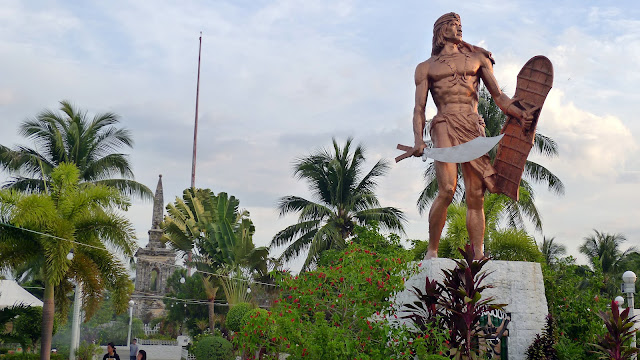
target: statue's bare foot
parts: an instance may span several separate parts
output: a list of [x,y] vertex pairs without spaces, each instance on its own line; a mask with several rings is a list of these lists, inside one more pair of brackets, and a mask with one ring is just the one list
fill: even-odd
[[429,260],[434,258],[438,258],[437,253],[437,251],[428,250],[426,254],[424,260]]

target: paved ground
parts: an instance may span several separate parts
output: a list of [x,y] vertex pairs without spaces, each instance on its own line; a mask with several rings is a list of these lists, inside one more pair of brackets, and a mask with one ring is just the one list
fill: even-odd
[[[182,347],[180,346],[154,345],[139,345],[139,349],[147,351],[147,359],[152,360],[180,360]],[[120,346],[122,347],[116,347],[117,351],[121,358],[121,360],[129,360],[129,351],[128,347]],[[106,346],[103,347],[103,354],[106,354]],[[102,359],[102,354],[97,358]]]

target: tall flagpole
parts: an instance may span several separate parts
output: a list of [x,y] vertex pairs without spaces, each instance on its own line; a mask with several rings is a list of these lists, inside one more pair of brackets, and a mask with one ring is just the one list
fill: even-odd
[[198,69],[197,74],[197,88],[196,93],[195,116],[194,134],[193,147],[192,166],[191,181],[191,187],[195,188],[196,159],[197,145],[198,116],[199,93],[200,77],[201,52],[202,42],[202,32],[200,32],[199,43]]
[[[202,43],[202,32],[200,32],[199,43],[198,67],[197,76],[197,86],[196,95],[195,114],[194,135],[193,146],[192,165],[191,182],[191,188],[195,189],[196,158],[197,146],[198,115],[199,94],[200,78],[201,53]],[[188,256],[188,264],[187,268],[188,276],[192,275],[190,265],[192,258],[192,251],[189,251]]]

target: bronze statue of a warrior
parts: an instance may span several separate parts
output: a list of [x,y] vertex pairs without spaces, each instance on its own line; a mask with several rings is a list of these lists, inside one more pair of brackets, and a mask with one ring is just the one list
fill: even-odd
[[[491,53],[479,47],[468,44],[462,40],[462,28],[459,14],[449,13],[440,17],[434,25],[431,57],[417,66],[415,73],[416,92],[413,118],[414,146],[410,147],[399,145],[406,153],[396,159],[398,161],[408,156],[422,156],[427,146],[423,138],[426,123],[425,110],[428,95],[430,91],[437,109],[437,113],[431,122],[428,130],[435,148],[447,148],[454,147],[485,136],[485,122],[478,113],[478,86],[481,79],[500,109],[512,119],[528,130],[537,119],[539,108],[535,109],[525,107],[501,92],[493,73],[493,59]],[[460,164],[465,185],[467,210],[467,227],[471,244],[474,248],[477,258],[484,257],[483,243],[485,227],[485,220],[483,207],[485,190],[495,193],[501,192],[499,185],[500,178],[491,163],[489,156],[485,154]],[[457,163],[436,161],[435,165],[438,193],[429,211],[429,246],[425,259],[436,257],[442,231],[446,221],[447,209],[453,199],[457,183]]]

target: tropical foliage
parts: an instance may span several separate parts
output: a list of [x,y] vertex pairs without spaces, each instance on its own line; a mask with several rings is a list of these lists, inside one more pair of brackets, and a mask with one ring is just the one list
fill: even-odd
[[635,246],[622,251],[621,246],[627,239],[623,234],[612,234],[598,231],[594,229],[594,234],[585,237],[585,242],[580,246],[579,251],[586,256],[592,268],[600,267],[605,274],[614,274],[621,271],[621,265],[630,253],[637,252]]
[[601,311],[600,316],[604,321],[607,331],[599,340],[597,344],[594,344],[597,353],[603,358],[614,360],[630,359],[634,355],[640,351],[637,347],[631,347],[627,345],[634,336],[637,331],[634,327],[635,317],[630,316],[630,307],[621,312],[620,311],[615,301],[611,301],[610,311]]
[[228,360],[233,358],[233,347],[231,343],[222,337],[214,336],[203,336],[194,342],[192,351],[197,360]]
[[416,269],[407,263],[412,254],[398,245],[396,236],[386,237],[380,234],[375,226],[365,227],[355,226],[353,240],[342,250],[328,250],[322,253],[316,269],[295,275],[284,272],[275,272],[276,282],[282,290],[269,311],[259,310],[253,311],[243,329],[235,334],[234,343],[242,352],[242,358],[249,358],[258,352],[262,358],[277,359],[279,354],[286,353],[293,359],[313,359],[336,360],[359,358],[364,359],[412,359],[419,351],[422,357],[445,350],[444,345],[448,338],[445,330],[434,328],[434,338],[442,340],[427,345],[423,339],[412,341],[413,336],[406,327],[392,327],[387,319],[395,313],[392,295],[403,287],[404,277],[412,274]]
[[[63,163],[51,172],[51,183],[47,193],[24,194],[13,190],[0,190],[0,222],[4,224],[0,236],[0,265],[3,269],[20,267],[25,264],[40,264],[45,285],[42,330],[42,349],[43,359],[49,359],[54,313],[54,295],[58,310],[63,314],[69,308],[67,294],[73,287],[73,281],[82,283],[84,290],[84,309],[87,319],[91,317],[102,298],[104,288],[112,290],[116,310],[125,311],[132,288],[127,269],[119,257],[117,252],[127,257],[133,256],[135,240],[133,227],[127,219],[115,213],[116,210],[127,210],[130,200],[117,190],[106,186],[80,183],[79,170],[72,164]],[[72,261],[66,257],[73,249],[74,255]]]
[[43,191],[51,186],[51,175],[55,168],[62,163],[74,163],[79,171],[80,182],[90,182],[116,188],[128,195],[134,195],[149,199],[153,196],[151,190],[145,186],[133,180],[134,176],[127,155],[116,151],[121,148],[134,146],[130,132],[126,129],[116,127],[121,120],[117,114],[110,112],[97,114],[90,119],[86,112],[76,108],[69,101],[61,101],[59,112],[44,110],[35,117],[22,122],[19,129],[20,134],[35,143],[35,148],[24,146],[18,146],[12,149],[6,146],[0,145],[0,167],[14,176],[5,184],[10,188],[23,191]]
[[[485,198],[484,208],[485,212],[485,251],[493,260],[525,261],[540,262],[543,258],[533,238],[523,230],[500,226],[499,222],[506,205],[506,197],[494,194],[488,194]],[[464,248],[469,241],[469,237],[466,225],[466,215],[467,211],[466,204],[450,204],[447,214],[447,227],[445,233],[440,242],[438,252],[438,257],[455,258],[462,258],[458,248]],[[425,244],[416,242],[416,245],[420,244],[421,253],[416,255],[416,259],[423,258],[427,249]]]
[[268,248],[255,246],[252,239],[255,228],[249,217],[249,211],[239,209],[239,200],[223,192],[217,195],[208,189],[189,188],[184,191],[182,199],[177,198],[174,203],[168,205],[163,228],[165,232],[163,239],[184,254],[193,253],[192,265],[207,275],[203,278],[210,305],[210,328],[214,329],[214,303],[218,289],[223,288],[227,301],[231,304],[246,301],[249,296],[247,290],[252,276],[264,276],[267,271]]
[[595,355],[591,353],[584,343],[595,343],[597,339],[603,332],[604,328],[601,320],[598,316],[599,311],[606,310],[608,302],[601,292],[605,278],[600,270],[592,271],[584,266],[578,265],[573,257],[567,257],[558,261],[554,267],[543,267],[543,271],[545,290],[549,312],[556,321],[558,338],[556,348],[559,359],[576,360],[598,359]]
[[[109,342],[113,342],[117,344],[125,344],[127,340],[129,319],[129,312],[121,313],[117,313],[114,305],[114,298],[110,291],[105,291],[104,298],[97,307],[92,317],[80,323],[79,339],[81,344],[84,343],[91,344],[97,342],[100,344],[106,344]],[[68,352],[71,341],[71,332],[73,311],[68,311],[66,322],[60,325],[58,331],[54,336],[52,342],[52,348],[56,348],[60,353]],[[132,321],[132,337],[141,337],[143,334],[143,322],[135,316]],[[71,310],[74,304],[70,304]]]
[[241,330],[241,328],[243,325],[242,321],[244,317],[253,307],[248,303],[239,303],[232,307],[227,314],[226,319],[226,325],[227,329],[231,330],[236,332]]
[[551,315],[547,315],[546,322],[542,334],[543,335],[537,334],[533,342],[526,351],[527,360],[559,360],[555,346],[557,342],[557,334],[555,320]]
[[310,190],[315,201],[292,195],[281,198],[278,207],[282,216],[292,213],[299,213],[298,222],[277,233],[272,240],[270,247],[275,248],[287,245],[280,257],[281,260],[288,261],[308,250],[308,254],[302,269],[308,269],[316,262],[323,251],[330,249],[344,249],[347,245],[347,239],[351,236],[356,225],[366,225],[375,220],[383,230],[403,232],[404,214],[394,207],[381,207],[374,191],[377,185],[377,178],[385,174],[388,168],[386,161],[379,160],[368,172],[364,173],[365,155],[363,146],[357,146],[352,151],[352,141],[350,137],[342,148],[333,138],[333,148],[329,150],[322,150],[297,160],[294,164],[294,176],[307,182]]
[[[42,335],[41,328],[43,311],[41,307],[34,307],[24,306],[20,304],[0,309],[0,339],[0,343],[19,343],[25,351],[32,350],[36,350],[38,341]],[[53,334],[57,331],[59,321],[54,321]]]
[[[184,324],[191,334],[199,334],[209,327],[208,314],[208,308],[197,302],[199,300],[203,302],[208,300],[207,293],[204,286],[205,281],[202,274],[197,272],[188,277],[186,269],[177,269],[167,280],[168,292],[164,300],[166,312],[166,320],[173,323]],[[225,301],[222,299],[216,299],[216,301]],[[148,316],[150,321],[152,316]],[[184,279],[184,284],[181,280]],[[204,319],[204,324],[201,323]]]
[[627,268],[629,261],[634,258],[631,254],[638,254],[636,247],[630,247],[623,251],[621,248],[626,239],[625,235],[619,234],[612,234],[598,231],[594,229],[594,233],[584,238],[584,243],[580,246],[579,251],[586,256],[593,270],[601,271],[604,277],[604,281],[603,290],[612,297],[615,297],[619,292],[621,281],[621,275]]
[[542,254],[547,265],[552,266],[558,261],[566,254],[566,247],[563,245],[557,243],[554,237],[548,238],[543,236],[543,242],[539,245],[539,249]]
[[505,229],[503,230],[494,232],[490,235],[490,239],[485,245],[486,250],[492,259],[496,260],[515,261],[542,262],[543,258],[542,254],[538,248],[533,237],[528,234],[523,230],[513,229]]
[[443,269],[443,279],[441,283],[426,278],[424,290],[414,287],[412,291],[419,299],[413,303],[403,305],[411,313],[404,317],[410,319],[423,336],[430,338],[434,328],[444,328],[449,329],[450,339],[447,343],[449,348],[448,354],[454,359],[481,359],[488,353],[489,347],[481,326],[481,316],[493,310],[501,309],[505,304],[496,304],[492,297],[482,297],[482,292],[493,286],[483,283],[488,275],[486,271],[482,270],[488,259],[474,261],[475,255],[472,245],[466,245],[464,250],[459,250],[463,260],[456,260],[456,268],[448,270]]
[[[542,220],[535,203],[535,194],[532,187],[533,182],[545,184],[550,191],[560,195],[564,193],[564,185],[560,179],[545,167],[527,159],[520,187],[520,200],[516,202],[503,195],[499,195],[504,203],[504,210],[499,214],[509,227],[523,228],[525,218],[531,220],[537,230],[542,231]],[[479,94],[478,112],[484,118],[486,126],[486,136],[498,136],[506,121],[506,117],[497,106],[486,89],[482,87]],[[426,184],[417,201],[418,208],[421,213],[426,210],[435,198],[438,189],[434,163],[432,162],[424,172],[424,176]],[[533,151],[547,157],[554,157],[558,155],[558,147],[554,140],[548,137],[536,132]],[[459,203],[464,201],[464,185],[461,172],[459,168],[457,186],[454,197],[454,202]],[[495,160],[496,150],[494,149],[489,153],[490,159]]]

